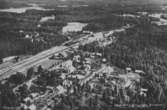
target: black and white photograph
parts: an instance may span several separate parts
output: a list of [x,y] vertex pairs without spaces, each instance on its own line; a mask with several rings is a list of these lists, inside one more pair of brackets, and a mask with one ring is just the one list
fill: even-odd
[[0,110],[167,110],[167,0],[0,0]]

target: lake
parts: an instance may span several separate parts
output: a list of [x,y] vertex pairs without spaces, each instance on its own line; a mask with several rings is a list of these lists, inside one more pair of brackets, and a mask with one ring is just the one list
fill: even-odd
[[38,4],[29,4],[29,6],[27,7],[23,7],[19,8],[21,7],[17,8],[11,8],[13,7],[6,9],[0,9],[0,12],[4,12],[17,13],[19,14],[24,13],[29,10],[34,10],[45,11],[49,11],[54,9],[46,9],[37,5]]

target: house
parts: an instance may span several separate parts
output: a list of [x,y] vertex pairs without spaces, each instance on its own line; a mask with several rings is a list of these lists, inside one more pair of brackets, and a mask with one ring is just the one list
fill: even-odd
[[59,94],[63,94],[68,91],[62,86],[60,84],[58,87],[57,85],[58,93]]
[[36,107],[36,105],[35,104],[31,104],[28,108],[30,110],[37,110]]
[[20,30],[19,33],[24,33],[24,31],[22,30]]
[[27,97],[23,100],[27,103],[28,102],[32,103],[34,101],[29,97]]
[[96,56],[101,57],[102,57],[102,53],[95,53]]
[[148,89],[141,88],[140,91],[140,96],[148,97],[147,96]]
[[93,32],[89,31],[83,31],[84,34],[93,34]]
[[67,52],[64,52],[63,50],[63,52],[52,55],[49,59],[66,59],[68,56]]
[[127,67],[126,70],[127,73],[132,72],[132,69],[129,67]]
[[103,72],[104,73],[106,73],[108,75],[112,74],[114,72],[114,68],[110,66],[109,66],[105,67],[105,68]]
[[28,34],[24,36],[26,37],[24,38],[28,39],[32,39],[32,36]]
[[90,72],[91,68],[92,67],[88,64],[86,64],[84,65],[85,69],[86,72]]
[[89,66],[92,62],[93,61],[89,58],[85,58],[85,64],[89,64]]
[[31,92],[30,97],[35,98],[39,96],[39,93],[32,93]]
[[36,26],[39,28],[42,26],[39,24]]
[[103,63],[106,63],[107,61],[106,57],[105,59],[104,57],[102,60]]
[[79,55],[75,55],[77,56],[74,56],[73,60],[78,63],[82,62],[81,61],[81,56]]
[[67,73],[71,73],[75,71],[76,69],[73,65],[73,61],[71,60],[69,60],[65,62],[61,65],[62,67],[63,68],[69,72]]
[[37,108],[35,104],[26,105],[24,104],[20,106],[22,107],[20,108],[23,108],[25,110],[37,110]]
[[122,78],[122,87],[126,88],[129,87],[129,88],[133,88],[134,85],[137,81],[139,83],[141,78],[140,75],[139,75],[135,73],[129,72],[131,73],[123,74],[119,74],[118,76],[121,80]]
[[145,73],[144,71],[140,70],[135,70],[135,73],[142,75],[146,74]]
[[63,85],[64,86],[70,87],[72,84],[72,82],[68,80],[64,80]]
[[62,52],[58,54],[57,55],[58,58],[67,58],[68,56],[68,54],[67,53],[63,51],[64,52]]

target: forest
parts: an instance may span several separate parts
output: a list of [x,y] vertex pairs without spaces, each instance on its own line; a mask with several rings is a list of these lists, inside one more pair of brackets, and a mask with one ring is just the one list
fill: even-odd
[[[80,7],[56,8],[52,11],[44,11],[30,10],[25,13],[20,14],[12,13],[6,13],[0,12],[0,49],[1,53],[0,58],[2,58],[14,55],[35,54],[41,51],[49,48],[56,45],[59,45],[67,40],[67,36],[62,35],[61,31],[62,27],[66,25],[69,22],[79,22],[88,23],[88,26],[83,30],[87,30],[95,32],[114,29],[124,25],[128,23],[131,24],[136,24],[138,21],[138,19],[128,18],[130,17],[124,18],[117,16],[118,15],[124,13],[130,13],[134,14],[142,10],[152,12],[157,12],[160,10],[159,7],[152,5],[148,7],[144,6],[146,5],[140,6],[131,6],[125,7],[117,5],[113,5],[109,4],[109,5],[103,7],[100,5],[94,4],[96,5],[91,5],[87,7]],[[42,17],[49,16],[53,16],[51,15],[55,15],[55,20],[49,21],[44,23],[40,23],[39,21]],[[27,34],[33,38],[30,39],[26,39],[25,37]],[[37,38],[36,37],[37,32],[39,34]],[[40,27],[37,26],[40,25]]]
[[[141,7],[133,6],[116,8],[117,6],[110,8],[110,5],[106,7],[101,7],[96,6],[86,7],[77,9],[75,8],[61,9],[57,8],[53,11],[48,12],[32,11],[32,10],[20,15],[11,13],[0,13],[0,58],[6,57],[11,55],[34,54],[54,46],[59,45],[68,40],[66,36],[62,35],[61,28],[69,22],[75,21],[79,22],[88,23],[88,26],[83,29],[95,32],[112,30],[124,25],[129,24],[133,26],[124,32],[114,34],[116,37],[116,42],[106,47],[100,47],[97,42],[78,47],[82,50],[90,52],[103,52],[103,57],[107,59],[107,64],[114,66],[122,70],[128,67],[132,68],[134,70],[143,70],[146,74],[143,78],[142,83],[140,86],[149,88],[149,99],[143,100],[134,96],[131,103],[141,104],[141,102],[167,105],[167,74],[166,76],[167,68],[167,26],[158,26],[152,23],[152,18],[146,15],[139,18],[124,17],[120,17],[116,15],[127,13],[138,15],[135,13],[143,10],[151,13],[156,12],[160,12],[159,8],[153,6],[147,7],[145,6]],[[0,107],[8,106],[11,107],[17,107],[28,94],[33,91],[45,91],[47,85],[56,86],[63,83],[60,77],[60,71],[53,71],[43,70],[40,66],[37,72],[35,72],[30,68],[27,73],[27,76],[19,73],[10,77],[4,84],[0,83]],[[113,101],[109,95],[113,95],[108,88],[104,90],[102,88],[98,87],[92,90],[90,88],[87,84],[80,86],[77,79],[71,79],[75,90],[73,94],[68,93],[66,96],[61,95],[55,98],[55,108],[59,110],[106,110],[117,109],[112,105],[121,103],[121,95],[113,102]],[[20,94],[13,94],[13,88],[22,83],[29,80],[40,73],[40,75],[34,83],[40,88],[34,87],[27,91],[27,86],[23,86],[19,88]],[[48,16],[50,15],[54,15],[56,16],[55,20],[40,24],[42,27],[37,27],[39,19],[43,16]],[[34,38],[32,43],[32,39],[24,39],[26,33],[35,37],[36,33],[40,34],[38,39]],[[105,85],[103,79],[100,80],[101,85]],[[95,94],[99,91],[103,91],[99,95]],[[24,33],[19,33],[20,29],[24,31]],[[147,110],[153,110],[158,108],[150,108]],[[166,110],[166,106],[160,110]],[[88,94],[90,93],[94,94],[91,96]],[[84,100],[84,103],[80,100]]]

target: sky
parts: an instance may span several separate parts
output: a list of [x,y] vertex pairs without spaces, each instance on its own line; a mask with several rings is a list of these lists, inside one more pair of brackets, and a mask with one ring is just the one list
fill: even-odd
[[[149,3],[147,2],[152,3],[157,3],[158,4],[167,3],[167,0],[86,0],[89,1],[96,1],[94,2],[99,1],[101,1],[106,2],[104,1],[113,2],[121,2],[119,1],[126,2],[133,2],[136,3],[134,2],[139,3],[140,2]],[[85,0],[73,0],[76,1],[87,1]],[[71,1],[69,0],[58,0],[61,1]]]
[[44,2],[48,3],[46,2],[55,3],[56,5],[57,1],[67,2],[68,1],[68,2],[73,1],[78,1],[87,2],[85,1],[90,2],[97,3],[95,2],[100,1],[106,3],[114,3],[112,4],[116,3],[120,3],[121,5],[121,3],[130,4],[149,4],[147,3],[151,4],[149,3],[153,4],[151,3],[160,4],[167,3],[167,0],[4,0],[0,0],[0,5],[2,6],[13,2],[17,3],[28,2],[29,1],[34,2],[32,1],[37,2],[41,2],[46,3]]

